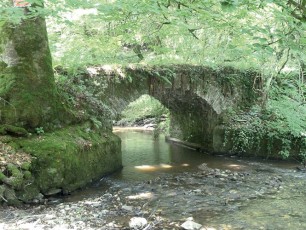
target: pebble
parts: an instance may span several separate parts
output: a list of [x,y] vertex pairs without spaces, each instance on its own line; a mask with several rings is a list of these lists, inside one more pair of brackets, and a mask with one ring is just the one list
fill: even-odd
[[181,226],[183,229],[188,230],[197,230],[201,229],[202,225],[195,222],[191,220],[188,220],[184,222]]
[[122,209],[126,211],[131,212],[133,211],[133,206],[130,206],[124,205],[123,204]]
[[102,215],[106,215],[110,212],[107,210],[103,210],[99,213]]
[[[49,205],[54,198],[50,197],[47,205],[40,205],[41,209],[34,210],[35,206],[31,206],[25,214],[17,209],[14,216],[8,214],[4,215],[6,211],[0,211],[0,224],[4,220],[1,216],[8,216],[12,219],[9,226],[0,226],[0,229],[20,229],[20,226],[14,225],[19,220],[25,220],[25,224],[33,222],[32,216],[37,214],[38,224],[44,225],[41,229],[49,230],[59,228],[60,225],[69,229],[115,230],[116,229],[183,229],[187,230],[192,229],[201,229],[201,224],[196,223],[194,219],[190,216],[195,213],[202,212],[208,213],[211,211],[218,213],[225,213],[230,210],[237,210],[237,204],[242,205],[247,199],[255,199],[261,196],[266,196],[276,189],[269,185],[274,184],[280,189],[287,177],[283,176],[284,179],[274,176],[257,175],[252,173],[231,172],[217,169],[210,169],[210,172],[202,175],[203,170],[195,173],[183,173],[178,175],[152,179],[148,185],[146,182],[136,183],[131,186],[119,185],[109,188],[106,193],[96,198],[92,197],[77,201],[69,202],[53,205]],[[131,200],[126,198],[136,193],[142,194],[153,194],[155,199],[144,197],[143,199]],[[183,217],[188,217],[181,222],[179,220]],[[243,176],[248,180],[241,180]],[[242,183],[242,187],[237,185]],[[169,218],[169,213],[173,215]],[[266,186],[265,181],[269,182]],[[239,180],[234,182],[233,179]],[[144,215],[147,219],[143,218]]]
[[47,214],[44,218],[44,219],[49,220],[55,219],[57,217],[55,215],[51,214]]
[[148,223],[146,219],[141,217],[134,217],[130,219],[129,223],[129,227],[132,229],[139,230],[144,228],[147,224]]

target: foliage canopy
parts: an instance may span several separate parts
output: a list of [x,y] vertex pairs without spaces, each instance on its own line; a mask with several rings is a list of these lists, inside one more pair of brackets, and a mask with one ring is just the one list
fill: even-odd
[[[256,67],[268,72],[277,73],[287,67],[298,70],[301,63],[305,63],[306,37],[306,11],[305,0],[208,0],[204,1],[196,0],[137,0],[133,1],[125,0],[99,0],[81,1],[63,0],[59,1],[51,0],[44,0],[45,8],[37,7],[29,7],[29,14],[23,14],[23,9],[12,7],[11,0],[6,0],[0,3],[1,9],[0,20],[10,20],[16,23],[24,18],[39,15],[48,16],[49,32],[54,58],[56,64],[72,66],[88,65],[106,63],[129,63],[133,62],[152,63],[176,63],[207,64],[211,66],[225,65],[233,65],[242,68]],[[43,0],[27,0],[33,5],[41,5]]]

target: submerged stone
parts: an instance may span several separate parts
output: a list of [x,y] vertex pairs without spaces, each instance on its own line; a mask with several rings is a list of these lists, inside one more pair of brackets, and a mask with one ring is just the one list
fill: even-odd
[[44,195],[49,196],[55,195],[61,193],[62,191],[62,189],[51,189],[44,194]]

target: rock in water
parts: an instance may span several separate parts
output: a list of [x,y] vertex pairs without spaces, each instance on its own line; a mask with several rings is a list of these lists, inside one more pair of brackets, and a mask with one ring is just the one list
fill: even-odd
[[202,164],[198,166],[199,169],[203,171],[209,171],[212,169],[208,167],[206,163],[202,163]]
[[133,211],[133,207],[131,206],[123,205],[122,208],[122,210],[129,211],[127,212],[132,212]]
[[182,224],[181,227],[186,230],[199,230],[202,226],[202,225],[190,220],[188,220]]
[[49,190],[44,194],[47,196],[52,196],[58,194],[62,192],[62,189],[53,189],[55,188]]
[[134,217],[130,219],[129,226],[132,229],[139,230],[144,228],[145,226],[146,224],[147,226],[147,220],[145,218],[139,217]]

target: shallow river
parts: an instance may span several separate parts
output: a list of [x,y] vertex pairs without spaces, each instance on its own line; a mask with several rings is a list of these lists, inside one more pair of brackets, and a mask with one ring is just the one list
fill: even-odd
[[115,129],[115,133],[122,139],[123,163],[124,169],[113,177],[125,181],[132,181],[147,180],[167,174],[173,174],[181,172],[196,171],[199,164],[205,163],[212,168],[228,169],[239,170],[244,169],[247,165],[234,159],[229,158],[225,158],[221,156],[211,156],[207,154],[200,153],[191,149],[177,145],[168,143],[165,141],[165,137],[161,134],[158,138],[154,139],[151,131],[146,131],[123,129]]
[[[119,187],[132,187],[138,183],[145,182],[149,183],[156,178],[166,177],[165,182],[161,179],[157,183],[167,183],[166,189],[156,190],[156,194],[165,192],[165,198],[157,197],[155,202],[159,209],[163,211],[163,215],[171,219],[176,220],[185,217],[193,216],[198,223],[208,226],[213,226],[224,229],[306,229],[306,204],[305,183],[305,175],[295,172],[296,163],[265,161],[255,161],[222,156],[213,156],[177,145],[165,142],[165,137],[161,135],[158,139],[153,138],[152,132],[119,128],[114,131],[122,139],[123,164],[124,168],[119,172],[109,177],[111,184]],[[207,181],[205,189],[209,191],[212,183],[217,186],[207,193],[227,197],[234,196],[233,203],[230,208],[205,207],[210,204],[214,205],[221,200],[212,196],[207,204],[203,204],[206,200],[200,197],[204,194],[198,194],[191,192],[198,187],[204,188],[200,180],[190,184],[186,183],[182,187],[176,183],[170,182],[174,177],[186,179],[186,173],[195,173],[199,171],[198,166],[205,162],[208,167],[214,169],[229,170],[233,172],[246,172],[254,175],[255,179],[251,178],[245,181],[246,187],[241,183],[241,189],[236,188],[226,184],[218,186],[217,182]],[[78,195],[68,198],[74,200],[91,196],[101,189],[101,194],[105,192],[102,180],[102,186],[99,184],[82,192],[76,193]],[[285,177],[282,182],[281,189],[271,190],[259,184],[264,181],[264,184],[270,186],[269,178],[280,175]],[[186,196],[181,196],[182,200],[170,199],[180,193],[176,190],[184,190]],[[136,192],[140,193],[147,190],[136,187]],[[292,179],[296,183],[291,183]],[[269,190],[266,194],[264,190]]]
[[152,132],[121,129],[115,129],[115,133],[122,139],[123,169],[119,172],[104,178],[99,182],[85,189],[63,199],[55,200],[54,205],[43,205],[35,207],[30,207],[26,210],[9,208],[5,210],[0,210],[0,228],[7,229],[129,229],[129,219],[136,216],[146,218],[148,222],[145,229],[181,229],[180,225],[189,218],[202,225],[204,229],[306,229],[306,173],[295,171],[297,164],[281,162],[256,161],[222,156],[213,156],[176,145],[165,142],[165,138],[161,136],[154,140]]

